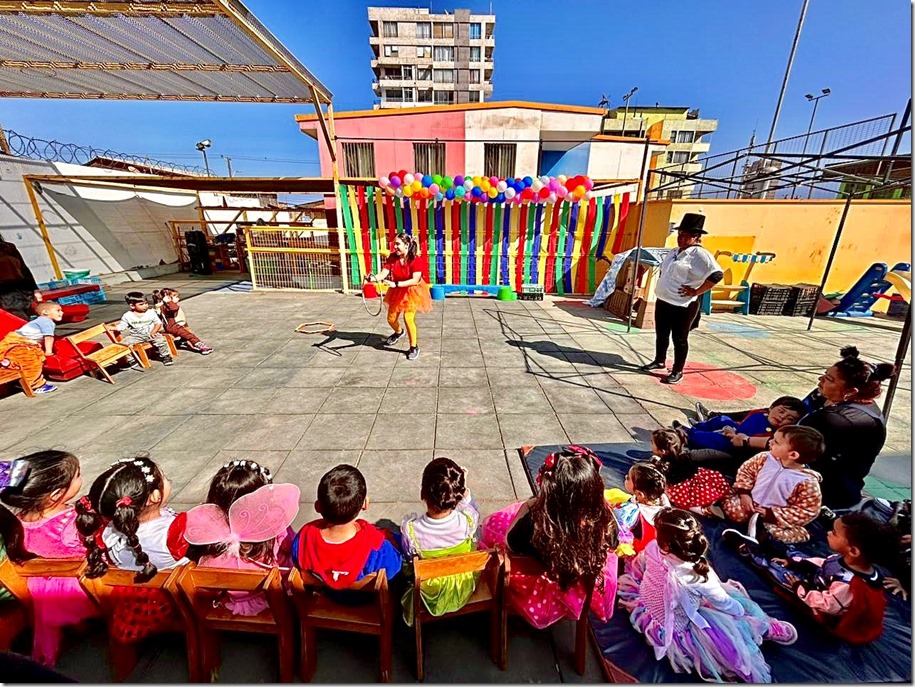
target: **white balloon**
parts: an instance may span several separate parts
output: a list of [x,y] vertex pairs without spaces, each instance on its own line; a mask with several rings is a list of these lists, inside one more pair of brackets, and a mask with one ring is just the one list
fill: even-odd
[[516,195],[516,192],[514,188],[506,188],[506,190],[504,191],[506,199],[509,200],[513,199]]
[[539,178],[539,180],[543,186],[544,184],[545,186],[549,184],[550,178],[548,175],[544,175]]
[[414,175],[407,173],[404,177],[402,182],[406,185],[412,184],[415,179]]
[[402,198],[403,196],[403,187],[399,187],[395,189],[395,194],[398,198]]
[[567,176],[565,175],[559,175],[555,178],[560,182],[560,184],[564,185],[567,180]]
[[593,193],[590,191],[586,191],[585,195],[584,193],[584,198],[588,200],[589,200],[593,197]]
[[505,192],[508,187],[505,181],[499,181],[497,184],[497,188],[498,192],[503,193]]
[[543,187],[543,185],[539,179],[534,179],[532,183],[531,188],[535,193],[540,191]]
[[551,192],[548,198],[548,202],[552,204],[555,204],[557,200],[557,196],[555,192]]
[[464,187],[467,191],[471,191],[474,187],[474,183],[473,183],[472,179],[466,179],[464,183]]
[[385,188],[390,184],[390,180],[386,176],[382,176],[379,180],[379,185],[381,188]]

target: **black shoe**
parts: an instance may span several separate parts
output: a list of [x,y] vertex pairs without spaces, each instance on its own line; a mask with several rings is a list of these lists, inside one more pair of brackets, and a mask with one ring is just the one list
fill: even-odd
[[672,372],[666,377],[661,382],[666,384],[671,385],[677,384],[682,381],[683,377],[683,372]]
[[759,544],[757,540],[733,528],[727,528],[722,533],[722,538],[727,545],[736,550],[743,556],[749,556],[757,551]]
[[705,405],[700,402],[696,402],[695,407],[695,411],[698,418],[699,422],[705,422],[711,417],[712,413]]
[[666,369],[666,363],[657,361],[653,361],[639,367],[639,371],[648,372],[655,370],[662,369]]
[[413,346],[409,348],[407,355],[407,360],[416,360],[419,356],[420,352],[418,346]]
[[684,427],[682,423],[677,420],[673,420],[671,423],[671,427],[676,430]]
[[387,346],[392,346],[396,344],[405,334],[405,330],[401,330],[400,332],[396,332],[391,334],[383,343]]

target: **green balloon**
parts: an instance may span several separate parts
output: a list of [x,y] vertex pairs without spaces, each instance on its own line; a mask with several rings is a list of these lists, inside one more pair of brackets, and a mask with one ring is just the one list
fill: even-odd
[[442,180],[442,184],[445,189],[451,189],[453,186],[453,181],[451,177],[447,176],[445,176]]
[[437,185],[441,185],[442,183],[442,179],[441,175],[435,174],[432,178],[433,182]]

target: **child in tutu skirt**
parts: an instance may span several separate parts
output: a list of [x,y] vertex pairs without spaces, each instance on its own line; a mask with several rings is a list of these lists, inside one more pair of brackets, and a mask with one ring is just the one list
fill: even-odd
[[514,504],[487,517],[481,525],[481,542],[488,547],[507,545],[510,552],[533,557],[543,564],[545,572],[538,576],[513,573],[507,591],[512,609],[536,628],[543,629],[561,619],[578,619],[582,613],[586,592],[583,579],[594,577],[596,581],[590,609],[603,620],[611,618],[615,604],[617,565],[617,525],[604,494],[604,485],[600,473],[600,461],[594,453],[584,447],[570,446],[548,456],[538,474],[539,494],[528,501]]
[[410,346],[407,355],[407,360],[414,360],[419,357],[418,339],[415,318],[415,312],[430,312],[432,308],[429,284],[423,279],[423,269],[418,257],[418,246],[415,239],[403,233],[399,233],[395,238],[393,250],[379,275],[367,275],[369,281],[384,282],[389,288],[384,300],[388,307],[388,323],[395,332],[385,340],[386,345],[393,346],[403,337],[404,330],[400,328],[398,320],[402,314]]
[[797,638],[797,631],[789,623],[768,617],[740,584],[732,580],[723,583],[711,568],[706,557],[709,545],[700,525],[693,514],[680,509],[664,508],[655,517],[656,538],[634,559],[619,581],[620,604],[630,611],[630,621],[653,648],[657,661],[666,657],[676,673],[696,671],[704,681],[771,683],[771,672],[760,649],[763,640],[791,645]]

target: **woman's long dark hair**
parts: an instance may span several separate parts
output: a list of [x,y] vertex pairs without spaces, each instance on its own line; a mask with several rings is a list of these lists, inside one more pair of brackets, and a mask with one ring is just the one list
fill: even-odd
[[[228,516],[229,509],[236,500],[268,484],[273,484],[272,474],[268,470],[253,461],[237,460],[225,464],[216,474],[211,481],[205,503],[217,505]],[[275,563],[274,549],[275,538],[263,542],[251,543],[241,543],[239,550],[241,557],[250,561],[270,565]],[[186,556],[196,561],[204,557],[217,557],[226,551],[228,544],[212,544],[210,545],[190,545]]]
[[616,521],[604,496],[604,484],[599,472],[599,462],[595,455],[583,449],[568,449],[553,455],[539,474],[541,491],[530,506],[533,529],[532,545],[545,565],[549,576],[557,581],[561,589],[565,590],[583,578],[594,577],[599,591],[603,591],[603,570],[608,552],[616,547],[618,533]]
[[412,261],[418,256],[418,243],[416,239],[410,235],[402,232],[396,235],[396,239],[400,240],[408,246],[406,261]]
[[709,543],[700,524],[693,514],[685,510],[673,508],[663,508],[657,513],[654,523],[658,547],[684,561],[693,563],[693,569],[696,574],[707,581],[710,567],[706,554],[709,548]]
[[110,565],[107,550],[101,539],[101,535],[108,523],[116,531],[126,536],[128,546],[134,553],[137,565],[141,567],[135,578],[137,582],[144,582],[153,578],[159,570],[150,562],[148,554],[144,552],[137,536],[140,516],[146,508],[150,497],[157,490],[162,491],[164,486],[163,474],[158,466],[145,455],[132,458],[126,458],[114,464],[94,481],[88,495],[80,498],[76,505],[78,515],[76,525],[88,553],[88,566],[87,577],[96,578],[104,575]]
[[37,556],[25,549],[24,532],[20,518],[40,514],[48,505],[48,499],[53,492],[60,490],[66,491],[80,472],[79,459],[71,453],[55,450],[44,450],[22,457],[28,464],[28,472],[24,480],[16,486],[9,486],[0,491],[0,535],[7,554],[13,563],[21,563]]
[[834,365],[845,383],[848,387],[859,389],[855,399],[862,401],[869,401],[878,397],[882,391],[881,382],[891,378],[895,371],[895,366],[890,363],[873,364],[860,359],[858,349],[852,345],[840,349],[841,360]]

